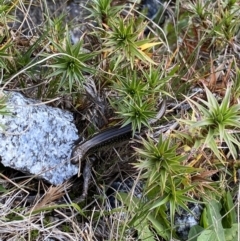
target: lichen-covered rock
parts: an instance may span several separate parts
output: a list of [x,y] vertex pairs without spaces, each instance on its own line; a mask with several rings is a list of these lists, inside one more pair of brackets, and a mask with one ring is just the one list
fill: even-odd
[[11,115],[0,115],[0,124],[4,126],[4,128],[0,128],[0,151],[1,161],[3,165],[16,169],[25,173],[35,174],[37,178],[42,178],[55,185],[61,184],[78,172],[78,168],[70,163],[69,161],[74,141],[78,138],[77,130],[73,122],[73,117],[71,113],[60,109],[51,107],[37,101],[25,97],[19,93],[15,92],[5,92],[7,95],[7,106],[11,113]]
[[188,238],[188,234],[190,230],[190,228],[194,226],[199,224],[203,208],[204,207],[200,204],[196,203],[190,203],[189,202],[188,207],[191,212],[191,213],[181,208],[179,209],[181,213],[176,213],[175,215],[175,219],[174,223],[176,228],[176,232],[180,239],[183,240],[187,240]]

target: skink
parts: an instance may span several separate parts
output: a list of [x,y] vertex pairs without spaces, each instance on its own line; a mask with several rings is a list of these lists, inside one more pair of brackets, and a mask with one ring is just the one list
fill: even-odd
[[[133,125],[129,124],[121,128],[121,125],[119,125],[112,127],[106,129],[99,133],[95,135],[91,138],[85,141],[80,143],[73,148],[71,156],[71,163],[73,164],[77,164],[84,160],[86,156],[97,151],[99,149],[103,147],[124,141],[130,139],[132,136],[132,126]],[[150,125],[154,123],[161,118],[164,114],[166,110],[166,102],[167,101],[163,100],[160,105],[160,109],[155,118],[149,120],[148,122]]]

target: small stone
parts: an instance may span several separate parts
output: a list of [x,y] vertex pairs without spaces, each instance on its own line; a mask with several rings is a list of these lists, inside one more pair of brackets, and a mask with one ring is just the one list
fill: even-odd
[[153,19],[156,15],[158,11],[162,4],[161,1],[155,0],[142,0],[141,3],[143,9],[147,9],[147,13],[146,13],[148,18]]
[[181,213],[176,213],[175,216],[175,220],[176,232],[180,239],[183,240],[187,240],[190,229],[192,227],[199,224],[203,208],[204,207],[200,204],[196,203],[190,203],[189,202],[188,207],[191,212],[191,213],[181,208],[180,207]]
[[24,97],[22,94],[15,92],[4,92],[7,97],[7,107],[11,114],[12,115],[0,115],[0,150],[1,162],[4,165],[28,174],[36,175],[36,178],[44,179],[50,183],[56,185],[62,184],[63,182],[67,180],[78,172],[78,168],[70,163],[70,157],[74,141],[79,138],[76,127],[73,122],[73,116],[70,112],[56,108],[51,107],[32,99]]

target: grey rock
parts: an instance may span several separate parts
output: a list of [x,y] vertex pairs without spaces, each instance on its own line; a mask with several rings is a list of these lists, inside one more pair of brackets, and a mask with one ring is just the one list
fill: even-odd
[[60,109],[51,107],[32,99],[27,98],[16,92],[4,92],[8,95],[7,102],[7,106],[11,113],[11,115],[0,115],[0,124],[4,126],[4,128],[0,128],[0,151],[1,161],[4,166],[10,167],[25,173],[36,175],[38,176],[35,177],[44,179],[50,183],[56,185],[61,184],[78,172],[78,168],[70,163],[70,157],[74,141],[78,139],[77,130],[73,122],[73,117],[71,113]]
[[192,213],[187,212],[187,211],[180,208],[180,212],[182,213],[176,213],[175,216],[175,220],[176,232],[180,239],[183,240],[187,240],[190,229],[192,227],[199,224],[203,208],[204,207],[200,204],[196,203],[190,203],[189,202],[188,207],[191,212]]
[[159,9],[162,4],[161,2],[163,1],[155,0],[142,0],[141,3],[143,9],[147,8],[147,13],[146,13],[148,18],[153,19],[157,13]]

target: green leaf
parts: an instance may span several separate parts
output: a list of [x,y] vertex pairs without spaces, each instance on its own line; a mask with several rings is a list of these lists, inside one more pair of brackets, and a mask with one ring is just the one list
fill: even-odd
[[165,190],[167,180],[168,176],[168,172],[165,170],[160,170],[160,180],[161,190]]
[[205,85],[205,89],[208,101],[208,106],[212,109],[219,109],[219,105],[215,97],[214,96],[206,86]]
[[207,208],[205,207],[202,212],[200,223],[204,228],[208,228],[209,226],[209,222],[207,214]]
[[206,118],[206,119],[199,121],[193,124],[192,127],[193,128],[201,127],[206,126],[210,126],[214,124],[213,120],[210,118]]
[[154,234],[155,233],[151,231],[149,227],[148,219],[144,219],[140,224],[135,226],[135,227],[138,232],[138,238],[141,240],[151,241],[155,241]]
[[219,159],[221,161],[223,160],[220,154],[220,151],[219,151],[215,141],[214,138],[214,130],[210,128],[209,127],[209,131],[205,141],[205,143],[214,153]]
[[162,224],[162,222],[157,220],[152,214],[149,214],[147,217],[147,218],[151,223],[154,229],[156,230],[157,234],[166,240],[170,240],[171,234],[170,230]]
[[240,120],[238,119],[236,120],[232,118],[233,119],[228,118],[230,119],[225,120],[225,124],[224,122],[225,126],[230,126],[240,128]]
[[165,194],[164,196],[159,199],[159,200],[154,203],[150,209],[151,210],[152,210],[159,207],[160,206],[165,204],[169,201],[170,197],[169,193],[168,195]]
[[170,198],[169,204],[170,204],[169,208],[170,206],[170,217],[171,227],[175,226],[174,225],[174,219],[177,205],[176,200],[172,198]]
[[226,241],[239,241],[238,237],[239,227],[239,223],[234,223],[231,228],[224,229],[224,232]]
[[221,111],[224,113],[228,111],[230,103],[230,97],[231,89],[232,88],[228,87],[225,93],[225,95],[220,106]]
[[[215,233],[214,236],[217,238],[213,239],[211,240],[224,241],[225,241],[224,230],[221,221],[221,217],[222,219],[220,212],[220,205],[217,201],[213,200],[210,200],[206,206],[207,208],[207,214],[209,222],[209,226],[213,231]],[[209,236],[213,235],[214,234],[212,234]]]
[[222,217],[223,217],[222,222],[224,228],[231,228],[233,224],[237,221],[237,217],[235,207],[234,205],[232,196],[230,192],[228,190],[223,196],[221,201],[222,205],[221,213]]
[[226,239],[223,236],[222,239],[218,239],[218,237],[215,231],[211,230],[204,230],[199,236],[197,240],[198,241],[222,241]]
[[225,129],[223,125],[222,124],[218,124],[218,127],[220,139],[220,142],[221,144],[224,138]]
[[192,241],[198,241],[198,237],[202,232],[204,229],[204,228],[198,225],[193,225],[195,226],[192,226],[190,230],[188,235],[188,239]]
[[237,145],[238,147],[239,143],[233,136],[229,134],[225,131],[224,134],[224,140],[226,143],[228,147],[230,152],[234,159],[237,159],[238,158],[238,154],[236,149],[234,145],[233,144],[233,143]]
[[85,211],[81,209],[77,203],[71,203],[71,206],[80,214],[84,217],[86,218],[86,216],[84,212]]

